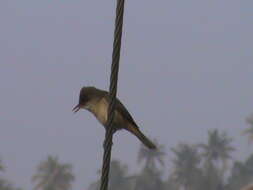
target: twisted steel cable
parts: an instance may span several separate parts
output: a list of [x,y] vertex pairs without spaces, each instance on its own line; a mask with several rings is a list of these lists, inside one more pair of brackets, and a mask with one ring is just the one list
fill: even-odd
[[114,116],[114,111],[116,102],[117,86],[118,76],[119,66],[120,54],[121,46],[122,30],[123,24],[124,6],[125,0],[117,0],[116,17],[115,21],[114,40],[113,44],[112,63],[111,67],[110,88],[110,101],[108,111],[108,116],[104,145],[104,150],[103,163],[102,170],[101,183],[100,190],[106,190],[108,189],[108,185],[110,168],[111,154],[112,144],[113,134],[114,130],[112,124]]

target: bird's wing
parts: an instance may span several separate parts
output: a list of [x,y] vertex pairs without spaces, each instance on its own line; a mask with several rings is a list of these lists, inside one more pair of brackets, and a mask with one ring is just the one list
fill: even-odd
[[[136,127],[138,128],[138,127],[131,115],[126,108],[117,97],[116,102],[116,104],[115,109],[125,118],[132,124]],[[108,93],[106,96],[107,101],[109,102],[109,98],[110,100]]]

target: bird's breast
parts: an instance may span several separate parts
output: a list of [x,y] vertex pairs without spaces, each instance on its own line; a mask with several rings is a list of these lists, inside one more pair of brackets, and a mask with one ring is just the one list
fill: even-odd
[[[93,111],[93,113],[97,119],[101,124],[105,126],[107,122],[108,112],[108,108],[109,104],[107,100],[104,98],[102,98],[96,105]],[[119,129],[124,127],[125,123],[123,118],[121,114],[116,110],[115,111],[114,119],[113,121],[113,125]]]
[[108,103],[105,99],[101,99],[96,105],[94,112],[94,114],[100,123],[104,125],[106,124],[107,120],[108,110],[107,112],[108,108]]

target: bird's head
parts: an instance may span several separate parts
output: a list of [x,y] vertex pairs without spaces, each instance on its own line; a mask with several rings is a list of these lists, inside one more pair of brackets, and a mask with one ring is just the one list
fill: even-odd
[[81,109],[87,109],[88,104],[92,98],[93,98],[97,95],[96,94],[97,89],[93,87],[83,87],[80,91],[79,99],[79,103],[74,107],[72,111],[75,113]]

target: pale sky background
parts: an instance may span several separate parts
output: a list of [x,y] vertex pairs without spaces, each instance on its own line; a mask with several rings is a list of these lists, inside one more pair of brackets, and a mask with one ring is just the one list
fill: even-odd
[[[234,155],[234,159],[245,159],[253,150],[247,143],[247,138],[241,135],[241,131],[246,128],[245,118],[253,112],[253,23],[253,0],[142,0],[138,1],[126,0],[124,30],[118,88],[118,96],[125,103],[144,133],[165,145],[168,152],[166,163],[169,168],[172,155],[169,149],[180,142],[198,143],[206,141],[207,129],[218,128],[233,137],[237,150]],[[93,85],[108,90],[109,82],[115,11],[115,1],[83,0],[45,0],[41,1],[27,0],[0,0],[0,7],[0,156],[6,166],[6,175],[13,183],[26,189],[32,189],[31,177],[35,172],[36,166],[50,154],[59,156],[60,161],[73,163],[75,176],[74,190],[85,190],[91,182],[98,178],[97,172],[102,162],[104,130],[91,114],[83,110],[75,115],[70,111],[77,102],[80,88],[84,85]],[[119,159],[130,166],[130,172],[138,171],[141,167],[136,167],[136,160],[140,141],[126,132],[120,132],[115,136],[112,157]]]

